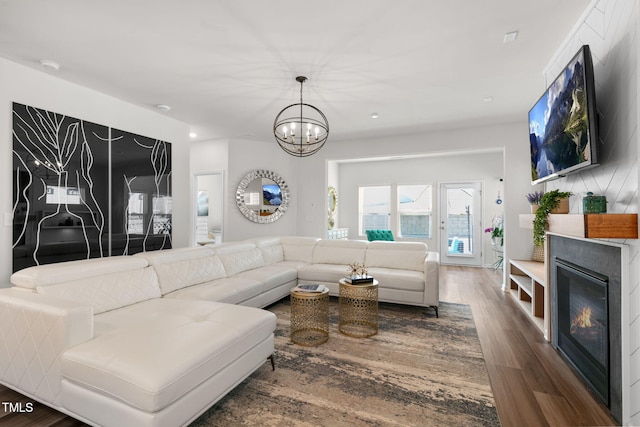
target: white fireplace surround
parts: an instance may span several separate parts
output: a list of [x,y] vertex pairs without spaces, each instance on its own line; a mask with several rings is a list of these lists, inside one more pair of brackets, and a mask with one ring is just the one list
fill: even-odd
[[[620,249],[620,325],[621,361],[621,386],[622,398],[621,421],[622,425],[629,425],[631,414],[631,368],[630,364],[631,356],[630,314],[631,310],[629,297],[630,293],[629,248],[626,244],[596,239],[589,239],[548,232],[546,236],[555,236],[576,241],[583,241],[590,244],[604,245]],[[553,238],[547,238],[547,246],[546,250],[547,258],[546,262],[548,279],[548,292],[550,292],[551,287],[555,285],[555,278],[551,277],[554,273],[550,269],[551,263],[549,258],[553,253],[552,242]],[[555,322],[553,318],[554,314],[551,309],[551,323]],[[551,304],[552,302],[548,295],[548,300]]]

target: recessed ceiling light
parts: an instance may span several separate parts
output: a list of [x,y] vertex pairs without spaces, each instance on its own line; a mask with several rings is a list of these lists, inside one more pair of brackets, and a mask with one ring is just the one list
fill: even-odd
[[483,101],[486,103],[489,103],[493,101],[493,97],[491,96],[486,96],[488,97],[484,97]]
[[189,135],[190,138],[196,138],[198,136],[197,133],[193,132],[190,132]]
[[62,67],[57,62],[45,59],[41,59],[43,60],[40,60],[40,64],[45,68],[56,71],[57,71]]
[[509,43],[513,42],[517,39],[518,33],[518,31],[513,31],[505,34],[503,39],[503,43]]
[[171,107],[169,105],[163,104],[157,104],[156,107],[158,109],[166,112],[171,110]]
[[371,118],[373,119],[377,119],[379,117],[378,113],[374,112],[375,113],[371,113]]

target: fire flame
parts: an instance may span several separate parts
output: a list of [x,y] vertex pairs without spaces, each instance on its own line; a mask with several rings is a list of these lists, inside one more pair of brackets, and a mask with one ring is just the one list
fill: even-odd
[[572,322],[572,328],[578,327],[579,328],[588,328],[592,327],[591,316],[591,309],[588,307],[586,307],[582,309],[582,311]]

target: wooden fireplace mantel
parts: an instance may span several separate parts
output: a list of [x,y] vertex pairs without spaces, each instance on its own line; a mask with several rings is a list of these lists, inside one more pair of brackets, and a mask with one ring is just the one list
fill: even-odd
[[[638,214],[609,214],[550,214],[548,220],[548,231],[560,234],[584,238],[625,239],[638,239]],[[521,228],[533,229],[534,214],[521,214],[519,217],[519,224]]]

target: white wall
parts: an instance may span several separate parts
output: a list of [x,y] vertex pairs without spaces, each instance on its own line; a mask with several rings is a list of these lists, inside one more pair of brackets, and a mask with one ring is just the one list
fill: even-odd
[[[530,211],[525,195],[532,190],[529,173],[530,167],[528,132],[525,112],[523,118],[521,122],[435,132],[416,135],[401,135],[396,138],[384,138],[342,142],[329,140],[323,149],[311,157],[298,158],[285,154],[274,141],[261,142],[237,140],[229,141],[211,141],[194,144],[191,149],[191,165],[194,173],[204,170],[224,170],[226,175],[225,241],[236,240],[258,236],[281,235],[325,236],[327,227],[327,189],[330,184],[337,188],[339,198],[337,214],[342,218],[342,211],[346,206],[345,198],[341,197],[343,183],[339,182],[336,161],[359,158],[423,154],[445,155],[442,168],[453,167],[455,157],[469,152],[502,151],[504,155],[501,173],[496,173],[504,178],[502,195],[504,200],[505,222],[505,263],[510,258],[531,258],[533,246],[531,230],[519,228],[518,214]],[[242,217],[235,204],[235,191],[240,178],[253,169],[269,169],[281,174],[289,184],[292,194],[290,210],[278,221],[272,224],[254,224]],[[338,221],[337,228],[346,226]],[[223,161],[226,152],[229,162]]]
[[[299,179],[298,159],[287,154],[274,142],[262,142],[239,140],[230,140],[228,147],[229,157],[228,164],[226,190],[227,190],[224,227],[225,240],[240,240],[256,237],[298,234],[297,214],[300,188]],[[235,196],[238,184],[247,173],[257,169],[270,170],[280,175],[287,184],[291,195],[288,209],[278,221],[268,224],[260,224],[252,222],[245,218],[236,206]]]
[[127,103],[101,93],[84,88],[43,72],[37,71],[0,58],[0,148],[3,152],[0,156],[0,168],[4,175],[0,189],[0,200],[3,217],[3,225],[0,231],[0,244],[3,249],[0,259],[0,287],[8,286],[12,268],[12,228],[11,223],[12,201],[12,101],[75,117],[138,134],[167,141],[172,143],[173,193],[173,246],[179,247],[188,245],[188,238],[191,219],[189,198],[189,151],[178,148],[188,142],[189,127],[185,124],[159,113]]
[[[432,238],[423,240],[431,250],[439,251],[439,184],[444,182],[467,181],[481,181],[483,185],[483,210],[482,229],[490,227],[493,216],[504,213],[504,204],[498,206],[495,201],[499,191],[502,198],[504,194],[503,176],[503,150],[495,150],[490,152],[460,153],[453,155],[424,156],[403,159],[379,161],[339,163],[338,193],[339,203],[342,207],[338,215],[338,227],[350,228],[350,239],[362,239],[367,237],[358,234],[358,208],[359,187],[367,185],[408,184],[431,184],[433,188],[432,199]],[[490,265],[496,260],[490,244],[490,237],[483,232],[483,249],[485,265]]]
[[[600,115],[601,163],[599,167],[555,181],[549,182],[546,186],[548,190],[557,188],[576,194],[570,200],[571,213],[582,213],[582,198],[589,191],[606,196],[608,213],[638,213],[639,200],[638,189],[638,147],[640,140],[638,133],[639,113],[638,109],[639,89],[638,51],[640,47],[638,43],[639,11],[638,0],[603,0],[594,2],[551,60],[544,73],[546,80],[550,84],[584,43],[590,45],[593,57],[597,105]],[[623,343],[623,356],[630,372],[630,377],[623,393],[626,397],[623,418],[624,425],[640,425],[640,240],[616,241],[629,246],[629,283],[623,283],[623,314],[623,332],[629,340]]]
[[[346,205],[345,198],[341,197],[343,183],[339,182],[336,161],[359,158],[422,154],[446,154],[442,163],[443,168],[455,166],[454,158],[470,151],[479,152],[486,150],[505,153],[500,173],[494,173],[495,178],[504,177],[502,197],[505,215],[505,263],[511,258],[531,258],[533,246],[531,231],[519,227],[518,214],[529,212],[529,206],[524,196],[532,190],[529,173],[530,167],[526,113],[524,113],[522,122],[435,132],[416,135],[402,135],[397,138],[383,138],[344,142],[329,141],[323,149],[311,157],[298,158],[285,154],[274,141],[261,142],[237,140],[229,141],[211,141],[194,144],[191,148],[191,164],[194,173],[209,170],[224,170],[226,185],[224,231],[224,241],[237,240],[258,236],[282,235],[325,236],[327,227],[327,186],[332,185],[337,188],[339,200],[337,213],[341,219]],[[252,169],[270,169],[280,174],[289,184],[292,196],[290,209],[280,220],[272,224],[254,224],[244,218],[235,206],[235,192],[240,179]],[[491,200],[495,191],[489,186],[488,191]],[[346,226],[338,222],[337,227]],[[401,137],[402,143],[396,143]]]
[[190,165],[192,173],[197,174],[202,174],[217,171],[225,171],[228,167],[228,160],[229,156],[228,149],[228,140],[222,140],[219,141],[192,142],[189,148],[190,152]]
[[[524,196],[531,190],[529,171],[530,167],[526,111],[521,122],[410,135],[400,135],[396,138],[384,138],[342,142],[334,142],[330,139],[321,151],[309,158],[295,159],[301,172],[298,176],[298,187],[305,190],[298,193],[298,231],[300,235],[323,237],[326,229],[327,187],[329,183],[326,178],[330,170],[329,164],[333,161],[369,157],[408,155],[427,153],[445,153],[459,155],[466,152],[487,150],[504,151],[504,162],[502,166],[504,181],[505,237],[505,263],[510,258],[530,258],[533,250],[532,234],[530,230],[521,229],[518,224],[518,214],[529,212],[529,206]],[[344,182],[340,181],[338,190],[340,218],[344,218],[345,199],[342,195]],[[453,167],[456,163],[447,161],[442,163],[446,167]],[[345,227],[343,223],[339,222],[338,227]],[[455,157],[446,157],[449,161]]]

